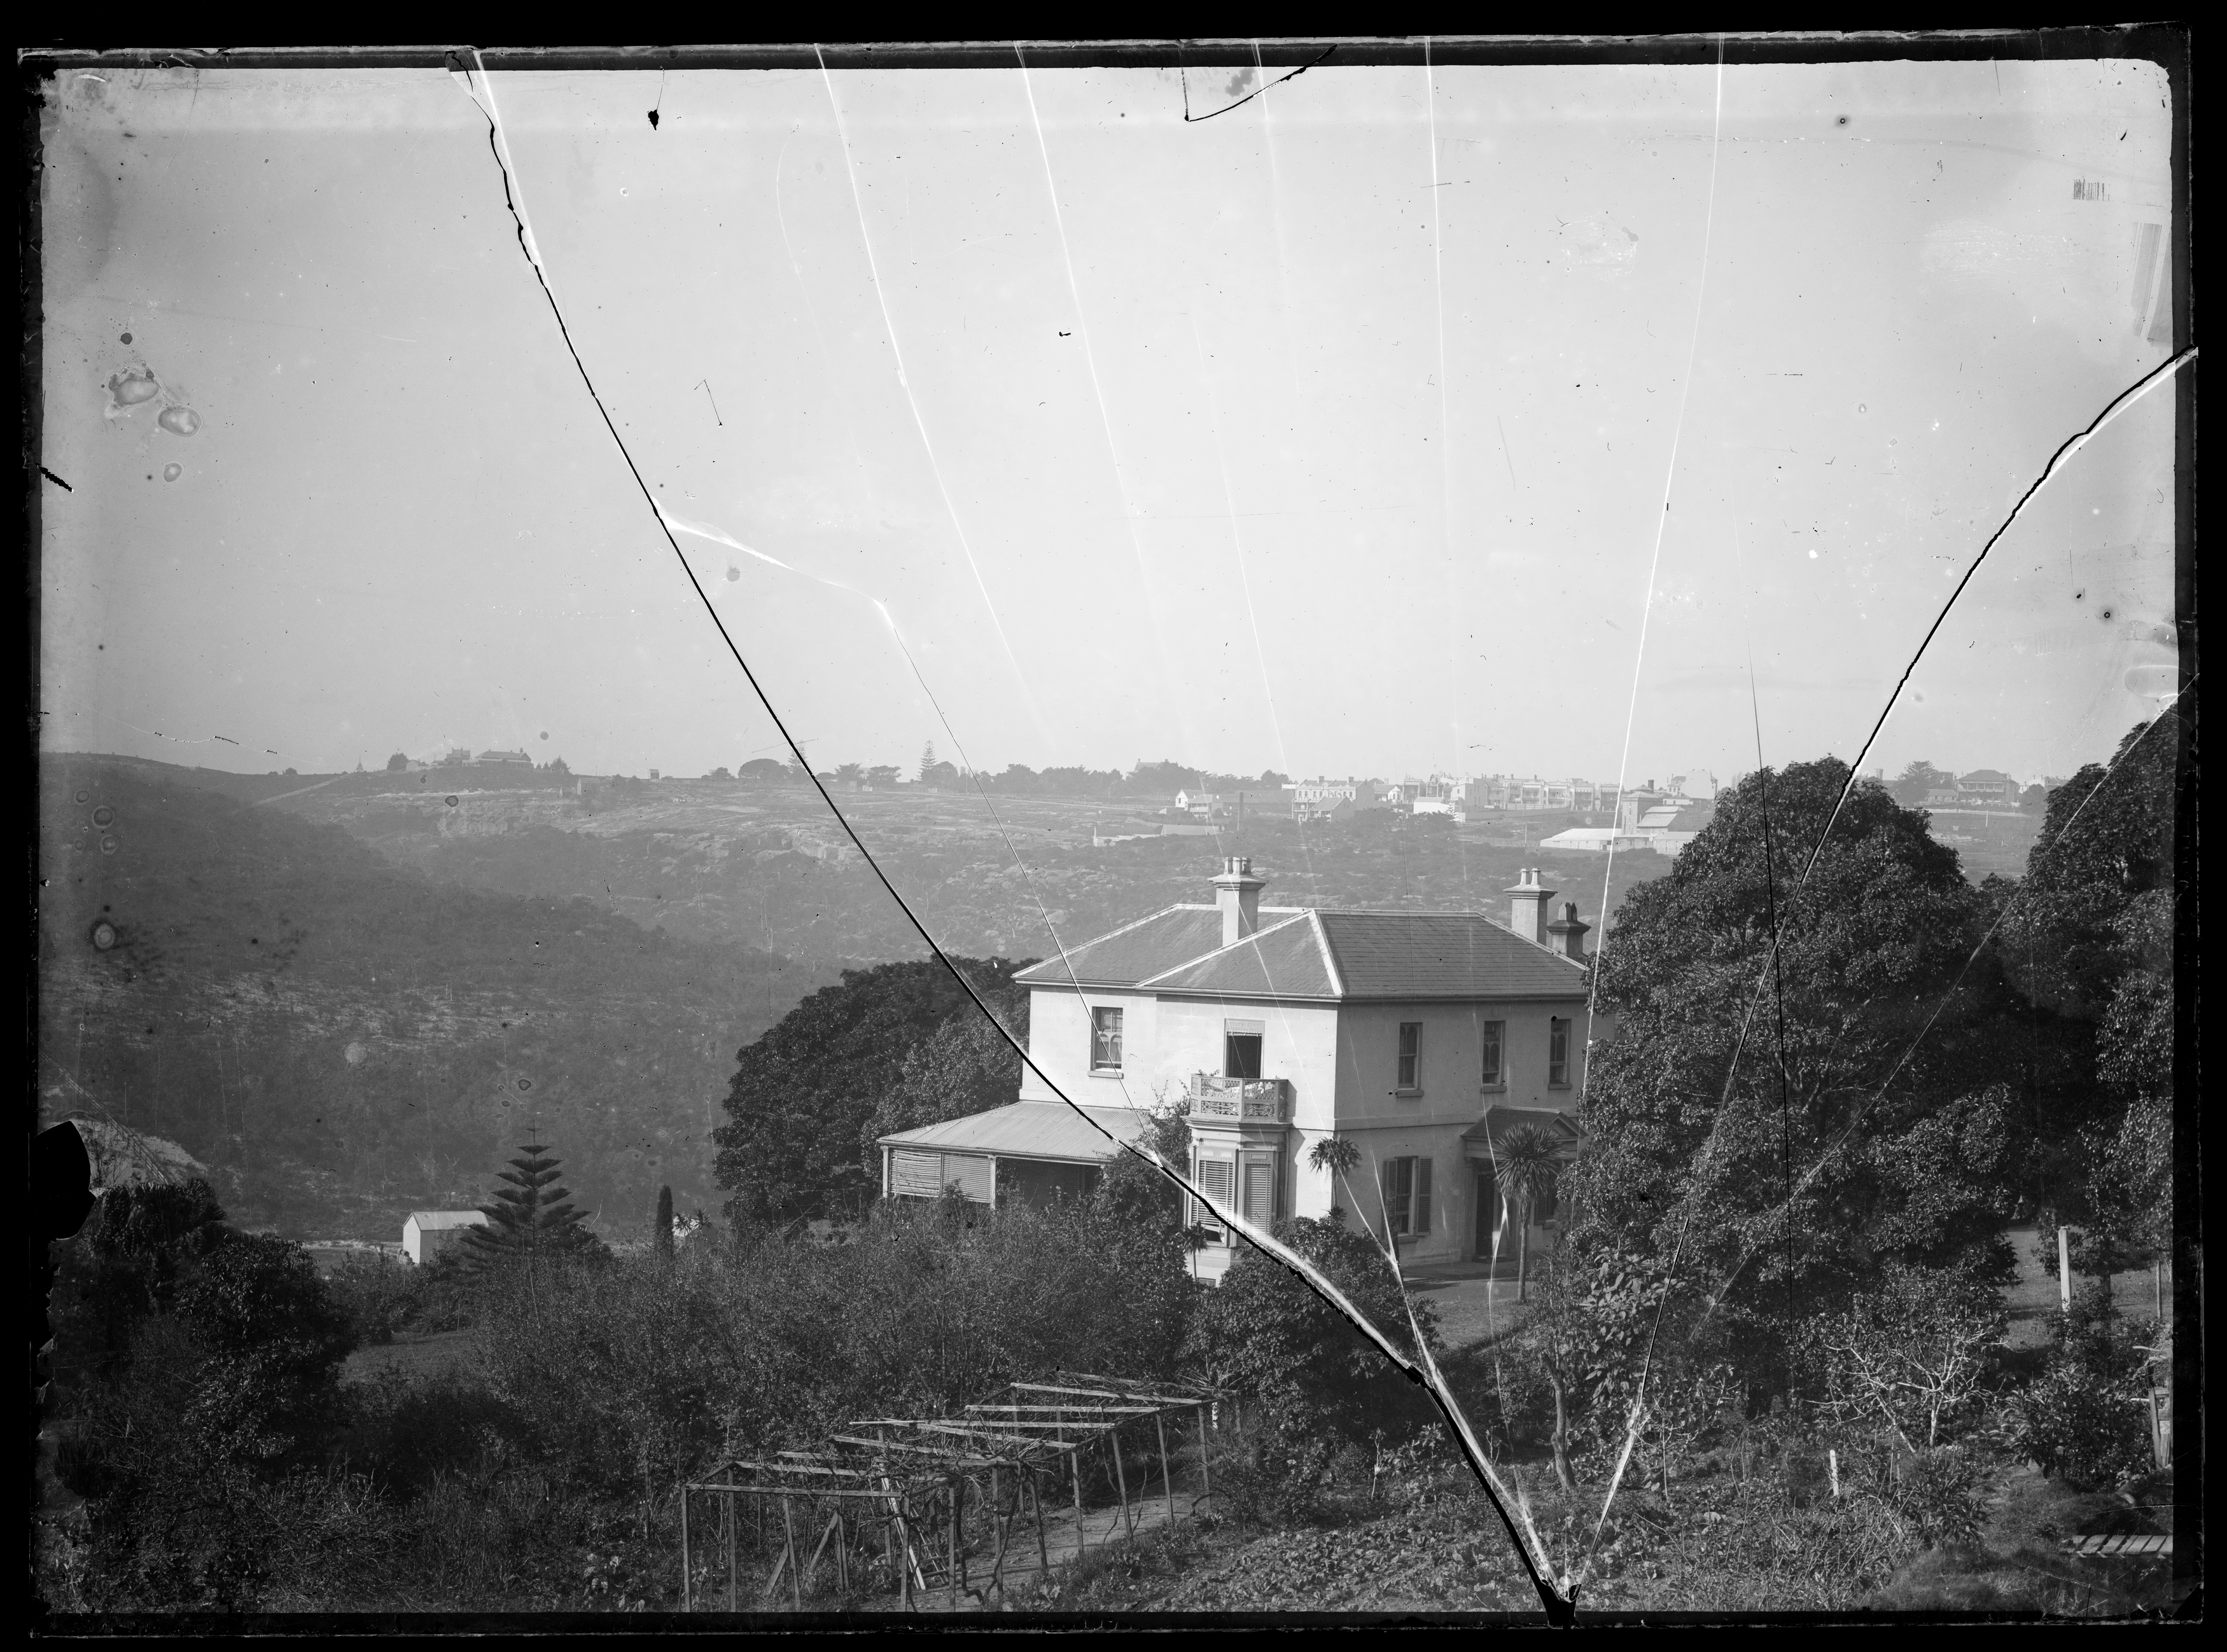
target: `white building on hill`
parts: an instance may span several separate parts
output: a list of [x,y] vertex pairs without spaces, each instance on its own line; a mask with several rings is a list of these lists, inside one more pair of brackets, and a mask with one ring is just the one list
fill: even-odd
[[[1389,1221],[1403,1253],[1420,1263],[1496,1257],[1512,1269],[1516,1247],[1490,1173],[1494,1143],[1519,1125],[1541,1125],[1572,1147],[1587,1049],[1586,924],[1529,871],[1513,889],[1506,922],[1471,912],[1405,913],[1263,907],[1249,860],[1234,857],[1213,881],[1216,903],[1174,905],[1077,947],[1016,977],[1031,989],[1030,1054],[1014,1104],[882,1139],[885,1196],[933,1196],[952,1183],[982,1202],[1082,1194],[1116,1150],[1060,1098],[1063,1094],[1121,1140],[1136,1139],[1162,1094],[1187,1099],[1194,1184],[1261,1227],[1287,1216],[1324,1217],[1334,1205],[1376,1228]],[[1356,1144],[1363,1158],[1349,1186],[1307,1164],[1311,1147],[1331,1135]],[[1201,1277],[1218,1279],[1240,1244],[1201,1206],[1191,1216],[1216,1236],[1197,1260]]]

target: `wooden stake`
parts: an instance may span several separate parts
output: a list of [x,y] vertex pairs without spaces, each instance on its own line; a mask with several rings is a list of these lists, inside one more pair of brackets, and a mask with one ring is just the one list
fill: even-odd
[[690,1496],[684,1483],[680,1501],[680,1528],[683,1594],[683,1612],[693,1612],[689,1517]]
[[1203,1497],[1210,1491],[1209,1466],[1208,1407],[1203,1405],[1198,1409],[1198,1416],[1201,1446],[1200,1466],[1201,1494]]
[[1071,1469],[1077,1540],[1076,1560],[1081,1560],[1085,1549],[1082,1499],[1080,1481],[1079,1460],[1082,1451],[1078,1447],[1077,1451],[1067,1454]]
[[830,1525],[823,1530],[810,1561],[805,1568],[800,1584],[800,1588],[815,1574],[817,1566],[829,1543],[839,1528],[841,1516],[839,1512],[831,1518]]
[[1156,1413],[1155,1420],[1163,1471],[1163,1488],[1171,1529],[1176,1521],[1176,1512],[1172,1492],[1164,1416]]
[[1116,1469],[1123,1523],[1130,1538],[1133,1541],[1134,1529],[1126,1491],[1126,1474],[1118,1439],[1118,1429],[1111,1429],[1107,1433]]
[[1049,1560],[1040,1492],[1040,1486],[1032,1477],[1030,1483],[1031,1500],[1034,1512],[1037,1541],[1039,1553],[1040,1576],[1043,1580],[1049,1581]]
[[[735,1496],[731,1494],[722,1496],[728,1578],[727,1608],[731,1614],[739,1611],[737,1544],[739,1514]],[[726,1477],[730,1484],[734,1483],[734,1471],[731,1468]]]
[[992,1571],[985,1591],[986,1605],[990,1591],[994,1589],[999,1595],[1000,1607],[1004,1603],[1004,1588],[1002,1578],[1002,1567],[1009,1534],[1009,1522],[999,1502],[997,1487],[997,1470],[992,1467],[992,1517],[996,1534],[996,1547]]
[[948,1536],[948,1551],[951,1606],[956,1611],[960,1600],[961,1582],[960,1566],[961,1553],[959,1528],[960,1511],[959,1501],[960,1480],[954,1475],[949,1489],[949,1508],[950,1518]]
[[793,1601],[796,1608],[801,1611],[802,1603],[801,1585],[795,1562],[795,1540],[793,1516],[793,1499],[785,1492],[782,1496],[782,1515],[786,1538],[784,1557],[788,1565],[792,1585]]

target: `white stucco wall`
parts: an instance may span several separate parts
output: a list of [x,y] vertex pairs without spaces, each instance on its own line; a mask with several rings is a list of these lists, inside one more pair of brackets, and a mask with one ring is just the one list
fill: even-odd
[[[1356,1212],[1375,1226],[1383,1221],[1378,1166],[1388,1158],[1413,1155],[1433,1161],[1432,1228],[1401,1252],[1419,1262],[1459,1260],[1471,1253],[1478,1190],[1460,1138],[1491,1106],[1573,1111],[1583,1083],[1586,1023],[1583,1000],[1477,1004],[1369,1004],[1343,1005],[1338,1024],[1335,1126],[1363,1152],[1363,1166],[1351,1178]],[[1332,1202],[1331,1179],[1305,1168],[1305,1155],[1324,1132],[1318,1128],[1305,1132],[1296,1148],[1295,1214],[1320,1216]],[[1399,1024],[1420,1022],[1420,1094],[1395,1096]],[[1564,1088],[1548,1084],[1549,1019],[1557,1016],[1571,1021],[1569,1083]],[[1488,1090],[1482,1081],[1482,1024],[1492,1019],[1503,1023],[1503,1083]]]
[[[1393,1157],[1426,1156],[1433,1161],[1433,1228],[1401,1250],[1418,1262],[1458,1260],[1471,1254],[1479,1195],[1460,1138],[1491,1106],[1573,1111],[1583,1082],[1586,1032],[1584,1001],[1446,1005],[1288,1005],[1235,999],[1157,999],[1147,994],[1039,988],[1031,992],[1030,1045],[1033,1060],[1075,1101],[1151,1107],[1157,1094],[1180,1094],[1192,1072],[1221,1072],[1226,1019],[1238,1017],[1263,1022],[1262,1076],[1292,1085],[1292,1127],[1286,1139],[1279,1209],[1319,1219],[1336,1203],[1375,1225],[1382,1221],[1379,1165]],[[1124,1010],[1124,1069],[1119,1079],[1089,1072],[1090,1008],[1100,1005]],[[1335,1131],[1356,1141],[1364,1158],[1351,1181],[1351,1198],[1305,1162],[1312,1145]],[[1405,1020],[1422,1023],[1422,1094],[1395,1097],[1397,1028]],[[1551,1017],[1571,1020],[1570,1082],[1551,1088],[1547,1066]],[[1503,1022],[1503,1083],[1488,1091],[1482,1084],[1482,1023]],[[1018,1094],[1024,1100],[1056,1099],[1033,1074],[1024,1071]],[[1592,1027],[1596,1042],[1611,1032],[1604,1020]]]

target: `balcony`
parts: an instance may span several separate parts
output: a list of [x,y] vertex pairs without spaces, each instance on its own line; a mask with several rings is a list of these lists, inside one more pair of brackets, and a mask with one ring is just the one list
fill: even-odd
[[1196,1072],[1190,1076],[1187,1091],[1190,1113],[1196,1119],[1284,1124],[1290,1120],[1291,1085],[1282,1079],[1239,1080]]

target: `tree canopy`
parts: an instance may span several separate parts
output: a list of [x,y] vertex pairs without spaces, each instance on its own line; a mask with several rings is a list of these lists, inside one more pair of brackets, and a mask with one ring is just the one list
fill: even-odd
[[584,1225],[584,1214],[570,1204],[570,1190],[555,1184],[561,1179],[560,1161],[542,1144],[523,1145],[510,1170],[499,1173],[498,1180],[510,1185],[495,1189],[489,1203],[480,1209],[490,1219],[488,1226],[465,1228],[463,1255],[475,1266],[558,1255],[576,1255],[599,1249],[601,1245]]
[[1961,1256],[1991,1272],[2007,1262],[1993,1236],[2007,1211],[2014,1166],[2008,1091],[1998,1083],[2000,1051],[1977,1034],[1991,1024],[1986,975],[1967,976],[1984,903],[1916,812],[1871,781],[1858,781],[1824,837],[1849,770],[1829,758],[1751,775],[1727,794],[1668,877],[1633,890],[1597,964],[1599,1006],[1618,1017],[1617,1036],[1596,1053],[1582,1117],[1590,1145],[1570,1178],[1581,1234],[1654,1255],[1681,1252],[1701,1278],[1723,1281],[1729,1310],[1775,1320],[1846,1294],[1891,1258],[1935,1265]]
[[[956,1014],[980,1019],[971,998],[941,960],[925,959],[844,972],[840,982],[808,996],[757,1041],[737,1052],[737,1067],[724,1101],[728,1120],[716,1131],[718,1182],[731,1195],[724,1213],[738,1227],[855,1211],[870,1200],[878,1183],[860,1152],[865,1132],[883,1103],[904,1081],[907,1062]],[[932,1058],[935,1072],[916,1064],[916,1100],[949,1081],[966,1097],[986,1093],[986,1064],[996,1059],[992,1046],[954,1032]],[[992,1004],[1018,1001],[1011,977],[1027,963],[960,958],[952,960]],[[1018,1078],[1010,1067],[1006,1100]]]

